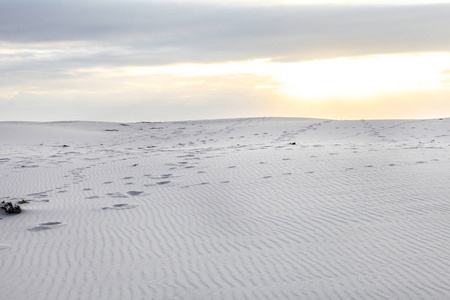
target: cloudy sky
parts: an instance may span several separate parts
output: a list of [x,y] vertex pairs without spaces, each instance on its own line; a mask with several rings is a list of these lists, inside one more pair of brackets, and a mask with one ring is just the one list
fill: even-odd
[[60,120],[151,121],[270,116],[288,116],[345,119],[394,118],[427,118],[450,117],[450,1],[398,0],[382,1],[230,0],[177,1],[129,0],[0,0],[0,120],[34,120],[41,121]]

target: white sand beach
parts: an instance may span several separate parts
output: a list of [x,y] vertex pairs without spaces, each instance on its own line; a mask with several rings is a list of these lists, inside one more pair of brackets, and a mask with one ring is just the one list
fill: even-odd
[[347,121],[293,118],[252,118],[177,122],[104,123],[100,122],[0,122],[0,201],[17,203],[23,198],[30,203],[21,204],[22,214],[0,213],[0,299],[313,299],[450,299],[450,119]]

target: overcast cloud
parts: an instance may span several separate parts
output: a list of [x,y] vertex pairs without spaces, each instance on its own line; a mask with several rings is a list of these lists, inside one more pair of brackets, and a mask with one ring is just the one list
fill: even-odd
[[[0,17],[0,41],[18,47],[58,48],[71,51],[67,53],[54,53],[49,59],[38,61],[51,68],[63,62],[70,66],[95,65],[108,66],[139,65],[159,65],[189,62],[204,63],[269,58],[278,61],[291,61],[377,54],[446,51],[450,50],[450,5],[390,6],[306,6],[252,7],[128,1],[120,2],[47,1],[37,0],[31,1],[12,0],[1,2]],[[25,68],[16,62],[13,68]],[[20,59],[26,58],[25,52]]]

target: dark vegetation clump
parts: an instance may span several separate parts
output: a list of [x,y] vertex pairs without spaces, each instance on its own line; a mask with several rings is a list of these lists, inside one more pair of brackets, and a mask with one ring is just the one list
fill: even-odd
[[3,206],[0,207],[2,209],[8,214],[17,214],[21,213],[21,207],[18,205],[13,205],[12,202],[8,202],[2,201]]

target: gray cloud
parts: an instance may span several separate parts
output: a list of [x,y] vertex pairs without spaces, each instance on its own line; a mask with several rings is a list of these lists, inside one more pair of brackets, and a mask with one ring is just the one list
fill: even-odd
[[219,6],[200,4],[190,4],[151,2],[115,2],[98,1],[94,2],[42,0],[27,1],[21,0],[7,0],[0,3],[0,42],[23,46],[40,44],[44,48],[56,43],[61,46],[65,43],[82,43],[84,48],[97,47],[96,51],[78,52],[68,49],[66,53],[42,60],[31,57],[3,65],[2,72],[36,68],[59,71],[61,67],[66,68],[93,66],[160,65],[187,62],[207,63],[260,58],[271,58],[277,61],[295,61],[350,56],[407,52],[450,51],[450,5],[392,6],[303,6],[258,7]]

